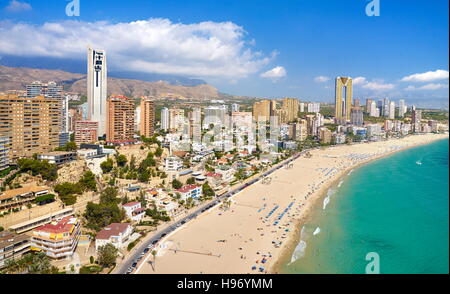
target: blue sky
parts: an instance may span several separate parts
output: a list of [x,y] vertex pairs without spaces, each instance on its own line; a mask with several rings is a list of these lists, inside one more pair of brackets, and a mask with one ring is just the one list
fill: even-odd
[[203,79],[226,93],[262,97],[276,97],[291,96],[306,100],[333,101],[334,91],[334,77],[339,76],[350,76],[357,80],[354,90],[354,98],[380,98],[405,99],[420,106],[448,107],[448,0],[380,0],[380,16],[368,17],[364,11],[369,0],[279,0],[177,1],[173,0],[155,1],[137,1],[80,0],[80,17],[69,17],[65,14],[66,0],[24,0],[18,1],[2,0],[0,6],[0,55],[5,60],[11,56],[26,58],[29,68],[43,58],[55,58],[62,63],[84,59],[86,45],[106,47],[111,71],[126,71],[178,75]]

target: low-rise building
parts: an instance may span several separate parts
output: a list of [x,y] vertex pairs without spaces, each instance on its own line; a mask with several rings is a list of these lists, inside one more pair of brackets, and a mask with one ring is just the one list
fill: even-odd
[[129,223],[112,223],[99,232],[96,236],[95,247],[97,251],[101,246],[103,246],[107,244],[111,244],[117,248],[117,249],[121,249],[124,245],[124,244],[129,238],[133,232],[133,226]]
[[170,172],[172,172],[177,171],[183,167],[183,165],[182,160],[175,156],[170,156],[165,159],[165,171]]
[[7,260],[13,260],[20,259],[25,253],[29,252],[30,248],[30,237],[27,235],[21,234],[23,235],[18,235],[14,233],[7,231],[3,231],[5,232],[0,232],[0,268],[5,267]]
[[185,201],[189,198],[198,199],[202,196],[202,186],[198,185],[186,185],[181,188],[175,191],[181,195],[181,199]]
[[55,151],[51,152],[45,153],[38,155],[38,159],[41,160],[47,160],[49,163],[59,165],[75,160],[76,160],[77,156],[77,154],[78,153],[74,152]]
[[48,257],[55,259],[63,259],[72,256],[76,249],[81,232],[81,223],[77,217],[65,217],[60,220],[38,227],[32,231],[31,240],[31,250],[45,253]]
[[136,201],[137,202],[132,202],[125,204],[122,205],[123,209],[124,209],[127,216],[130,220],[138,222],[142,220],[144,218],[145,214],[145,208],[142,208],[141,203]]
[[27,187],[24,187],[16,189],[8,190],[0,192],[0,212],[6,210],[17,208],[21,208],[23,206],[31,203],[37,196],[48,194],[49,192],[48,188],[44,186],[31,186]]

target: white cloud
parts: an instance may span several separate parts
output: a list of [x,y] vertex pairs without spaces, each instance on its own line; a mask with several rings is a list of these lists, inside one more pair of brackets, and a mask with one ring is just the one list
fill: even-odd
[[[242,78],[260,71],[265,66],[277,55],[276,51],[272,52],[267,56],[261,52],[250,49],[245,38],[246,33],[243,28],[231,22],[205,22],[189,24],[173,23],[167,19],[151,19],[126,23],[93,22],[70,21],[47,23],[40,25],[0,22],[0,54],[5,54],[17,56],[38,56],[79,59],[85,59],[87,45],[107,51],[109,65],[115,69],[153,73],[185,75],[195,77],[223,77],[235,79]],[[284,69],[278,72],[283,74]]]
[[367,83],[365,82],[367,82],[365,77],[356,77],[358,78],[354,78],[353,81],[353,85],[362,85]]
[[411,85],[405,88],[405,90],[409,91],[422,90],[437,90],[450,88],[448,84],[444,84],[438,83],[439,84],[434,83],[430,83],[419,87],[416,87]]
[[264,78],[277,79],[284,77],[288,74],[287,73],[284,67],[280,66],[278,66],[274,68],[261,74],[260,76]]
[[430,71],[423,73],[419,73],[407,76],[403,78],[402,77],[402,81],[409,82],[427,82],[446,79],[449,79],[449,72],[445,70],[438,70],[434,71]]
[[9,12],[15,12],[28,11],[32,9],[31,5],[25,2],[21,2],[14,0],[9,3],[9,4],[5,9]]
[[353,79],[353,85],[357,86],[361,86],[363,88],[376,91],[380,91],[391,90],[395,88],[395,85],[390,83],[385,83],[381,80],[377,80],[369,82],[365,77],[357,77]]
[[362,87],[367,89],[379,91],[390,90],[394,88],[395,86],[394,84],[386,83],[373,82],[369,82],[365,84]]
[[319,83],[323,83],[329,81],[330,79],[329,77],[325,76],[319,76],[315,78],[314,81]]

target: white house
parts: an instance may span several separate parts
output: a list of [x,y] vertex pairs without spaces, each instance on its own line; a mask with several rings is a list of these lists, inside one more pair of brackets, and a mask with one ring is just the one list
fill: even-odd
[[183,165],[182,160],[175,156],[170,156],[165,159],[165,171],[169,172],[173,171],[177,171],[183,167]]
[[133,227],[128,223],[112,223],[99,232],[96,237],[95,245],[96,251],[98,248],[107,244],[113,244],[117,249],[121,249],[126,241],[127,241],[133,232]]
[[186,185],[181,188],[175,191],[181,195],[181,199],[186,201],[188,198],[192,198],[197,199],[201,197],[202,193],[202,186],[196,185]]
[[133,221],[139,222],[140,221],[144,218],[145,214],[145,208],[142,208],[140,202],[129,202],[131,203],[123,204],[122,206],[126,213],[127,217]]

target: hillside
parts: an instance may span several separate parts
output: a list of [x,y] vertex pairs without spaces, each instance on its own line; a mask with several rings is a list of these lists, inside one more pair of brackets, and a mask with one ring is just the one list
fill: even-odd
[[[132,97],[137,97],[147,95],[167,95],[167,94],[183,96],[187,98],[194,98],[203,99],[218,98],[222,96],[215,87],[205,84],[191,87],[187,86],[170,85],[169,83],[163,81],[155,82],[150,82],[130,79],[108,78],[108,94],[120,94]],[[71,73],[59,70],[32,69],[30,68],[19,68],[0,66],[0,91],[25,89],[26,84],[36,81],[52,81],[64,83],[64,89],[67,91],[77,92],[82,94],[86,94],[86,75]]]

